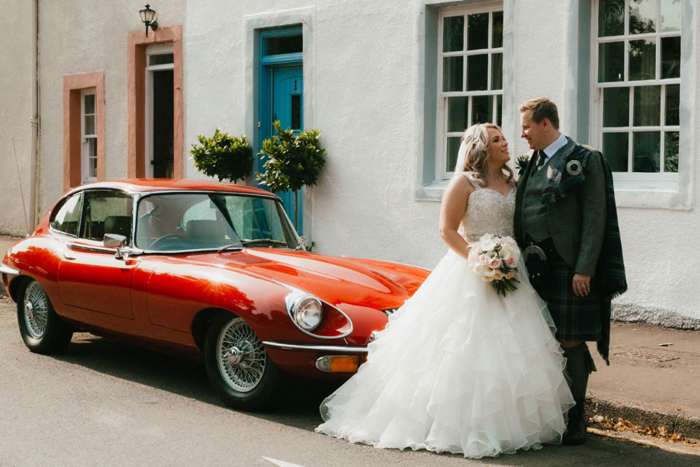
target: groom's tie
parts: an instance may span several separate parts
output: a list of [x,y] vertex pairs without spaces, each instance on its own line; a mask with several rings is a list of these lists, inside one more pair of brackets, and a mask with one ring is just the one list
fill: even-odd
[[537,159],[536,161],[535,172],[539,171],[543,166],[545,164],[546,158],[546,154],[542,151],[536,151]]

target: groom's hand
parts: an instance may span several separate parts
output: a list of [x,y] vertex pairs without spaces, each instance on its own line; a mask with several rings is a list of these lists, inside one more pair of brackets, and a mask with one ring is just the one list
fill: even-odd
[[576,273],[573,278],[573,290],[576,296],[580,297],[584,297],[588,295],[590,291],[590,284],[591,276]]

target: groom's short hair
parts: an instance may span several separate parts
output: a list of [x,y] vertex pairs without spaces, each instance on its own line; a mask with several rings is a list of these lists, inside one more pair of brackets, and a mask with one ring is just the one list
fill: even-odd
[[522,113],[531,110],[532,112],[532,119],[534,122],[539,124],[545,118],[549,119],[553,127],[558,130],[559,128],[559,123],[558,110],[556,104],[547,98],[542,97],[528,100],[519,107],[519,111]]

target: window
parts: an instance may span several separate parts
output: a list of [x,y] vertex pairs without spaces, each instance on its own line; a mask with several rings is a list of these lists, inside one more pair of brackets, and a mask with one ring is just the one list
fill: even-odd
[[105,179],[104,146],[104,72],[99,72],[69,75],[63,76],[63,115],[64,143],[63,147],[64,179],[63,187],[65,192],[86,182],[98,181]]
[[592,142],[602,150],[613,171],[617,188],[676,190],[678,186],[679,143],[680,139],[681,35],[681,0],[600,0],[593,3],[592,27],[594,44],[592,56],[593,83],[593,114],[597,120],[592,129]]
[[96,122],[95,89],[83,91],[81,97],[81,133],[82,149],[81,153],[82,159],[82,182],[84,183],[97,181],[97,145]]
[[129,243],[131,236],[132,202],[131,196],[112,190],[91,190],[85,192],[82,213],[82,221],[80,225],[80,238],[99,241],[103,241],[105,234],[116,234],[125,236],[127,239],[125,243]]
[[453,173],[462,136],[465,129],[476,123],[494,122],[500,125],[502,121],[503,93],[503,10],[501,5],[484,8],[446,8],[440,12],[438,38],[438,93],[436,179],[449,179]]
[[68,198],[60,207],[50,223],[50,227],[55,230],[72,236],[77,236],[81,204],[81,194],[79,193]]

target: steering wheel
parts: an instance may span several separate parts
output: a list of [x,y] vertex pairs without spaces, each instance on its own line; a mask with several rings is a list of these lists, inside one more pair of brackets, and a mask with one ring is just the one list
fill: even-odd
[[156,249],[157,244],[158,244],[172,238],[181,239],[183,238],[174,233],[168,233],[158,238],[150,244],[149,249]]

